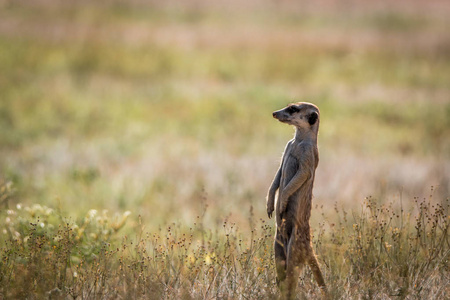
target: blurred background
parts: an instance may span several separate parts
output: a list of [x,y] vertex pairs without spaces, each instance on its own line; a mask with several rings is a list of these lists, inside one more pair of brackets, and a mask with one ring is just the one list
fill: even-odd
[[176,221],[190,223],[205,212],[208,222],[221,224],[224,219],[245,223],[250,214],[265,219],[265,196],[279,163],[285,144],[293,135],[294,129],[273,119],[271,113],[291,102],[305,101],[317,104],[322,109],[319,141],[320,161],[316,175],[314,203],[331,217],[335,203],[358,211],[367,195],[383,201],[413,205],[414,197],[445,199],[450,193],[450,2],[444,0],[354,1],[300,1],[280,0],[176,1],[112,0],[106,1],[0,0],[0,180],[12,183],[15,191],[8,205],[38,203],[59,209],[64,215],[76,217],[91,209],[115,211],[129,210],[149,227]]

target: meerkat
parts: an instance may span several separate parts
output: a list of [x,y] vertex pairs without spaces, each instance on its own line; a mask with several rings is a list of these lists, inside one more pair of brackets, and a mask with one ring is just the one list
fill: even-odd
[[[326,295],[326,286],[311,244],[310,226],[309,222],[311,213],[312,192],[316,169],[319,161],[319,156],[317,144],[320,116],[318,107],[310,103],[300,102],[289,105],[283,109],[273,112],[273,117],[281,122],[295,126],[295,137],[287,143],[279,168],[268,192],[267,201],[267,214],[270,219],[275,209],[276,226],[276,232],[274,248],[277,277],[277,282],[283,295],[289,299],[293,296],[301,268],[307,263],[311,268],[313,275],[324,295]],[[275,197],[278,189],[278,195],[275,208]]]

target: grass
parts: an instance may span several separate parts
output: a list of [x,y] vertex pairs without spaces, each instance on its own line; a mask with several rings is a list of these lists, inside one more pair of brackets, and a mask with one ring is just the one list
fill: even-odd
[[[112,216],[106,211],[89,210],[84,217],[75,221],[63,216],[56,210],[38,204],[28,208],[18,204],[16,209],[2,212],[4,227],[0,281],[2,295],[7,298],[49,297],[90,299],[95,298],[153,298],[176,299],[221,298],[277,298],[273,253],[273,226],[255,218],[251,206],[248,220],[251,231],[244,231],[235,224],[227,221],[212,229],[205,226],[204,219],[207,209],[191,225],[172,223],[152,232],[147,231],[139,215],[133,235],[121,235],[119,230],[126,224],[129,213]],[[449,199],[433,205],[431,194],[429,199],[415,199],[416,210],[407,211],[402,208],[395,208],[393,203],[380,204],[378,200],[368,197],[359,211],[348,212],[335,205],[335,222],[324,216],[313,233],[313,241],[332,298],[417,298],[440,299],[448,295],[449,223],[448,215]],[[306,270],[300,278],[300,298],[317,298],[321,293],[312,278],[310,271]]]
[[[439,0],[383,5],[377,0],[347,6],[325,1],[315,4],[250,2],[243,6],[236,2],[156,3],[109,1],[66,3],[50,1],[0,3],[0,215],[1,265],[0,298],[60,297],[97,298],[133,297],[138,298],[278,298],[271,246],[274,227],[266,218],[264,199],[284,145],[292,136],[292,129],[271,119],[271,112],[293,101],[311,101],[322,109],[319,140],[320,162],[316,175],[312,224],[315,246],[333,298],[445,298],[448,294],[448,205],[450,174],[450,109],[449,10],[447,2]],[[299,284],[299,298],[314,298],[318,291],[306,267]],[[429,186],[435,186],[429,199]]]

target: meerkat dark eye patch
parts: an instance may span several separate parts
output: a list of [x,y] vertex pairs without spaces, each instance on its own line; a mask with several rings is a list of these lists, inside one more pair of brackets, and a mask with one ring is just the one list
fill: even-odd
[[287,113],[292,114],[299,112],[299,108],[297,106],[291,105],[293,106],[289,106],[286,110]]
[[310,125],[314,125],[316,122],[318,118],[318,116],[317,112],[312,112],[308,117],[308,122]]

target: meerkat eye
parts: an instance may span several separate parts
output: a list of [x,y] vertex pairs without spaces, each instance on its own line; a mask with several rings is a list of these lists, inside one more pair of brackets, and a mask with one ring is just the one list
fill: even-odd
[[290,106],[287,108],[287,112],[290,114],[297,113],[299,110],[299,108],[295,106]]

